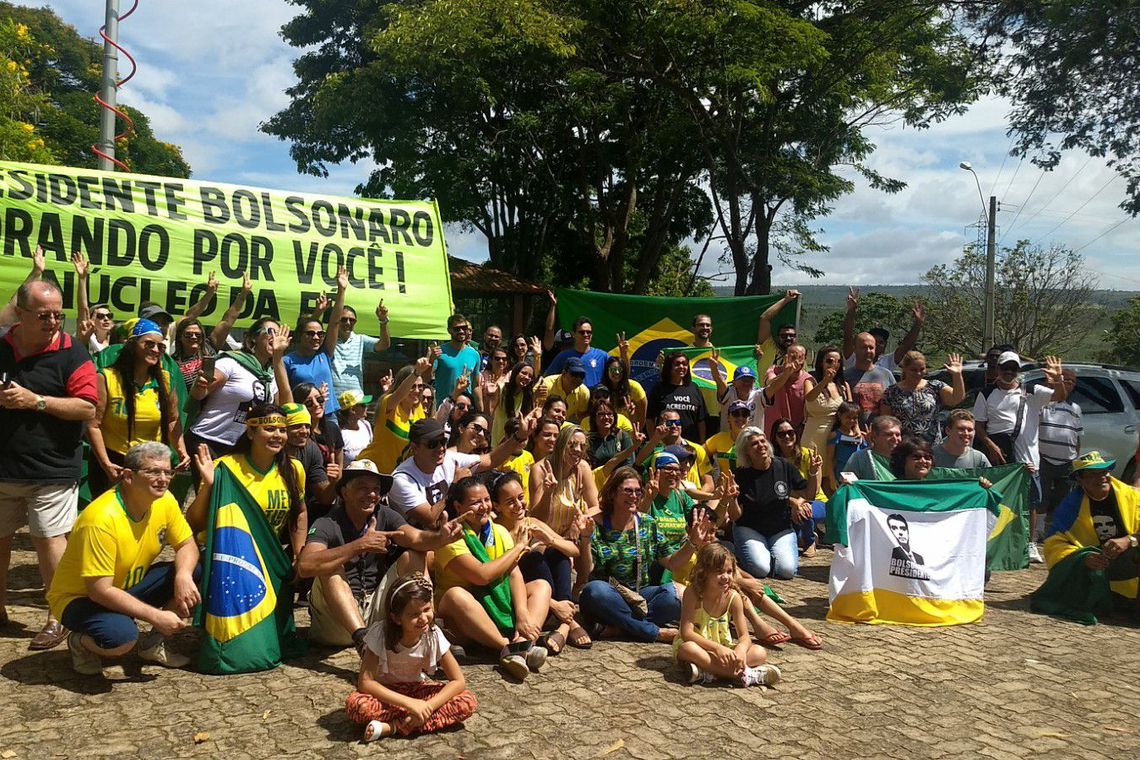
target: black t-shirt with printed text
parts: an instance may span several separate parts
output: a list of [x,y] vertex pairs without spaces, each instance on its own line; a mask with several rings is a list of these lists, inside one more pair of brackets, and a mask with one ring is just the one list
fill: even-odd
[[788,499],[796,491],[801,491],[807,487],[807,482],[796,468],[778,456],[767,470],[761,471],[750,467],[733,469],[733,473],[740,490],[738,498],[742,514],[737,524],[754,530],[769,537],[793,527]]

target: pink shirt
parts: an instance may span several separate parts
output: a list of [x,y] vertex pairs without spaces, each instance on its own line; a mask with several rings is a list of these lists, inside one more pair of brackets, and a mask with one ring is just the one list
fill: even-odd
[[[801,370],[797,378],[788,382],[776,393],[770,404],[766,394],[763,398],[768,407],[765,417],[767,427],[766,434],[771,438],[771,426],[777,420],[783,417],[788,418],[797,429],[802,427],[805,419],[804,382],[811,376],[806,372]],[[764,387],[768,389],[783,367],[771,366],[766,373]]]

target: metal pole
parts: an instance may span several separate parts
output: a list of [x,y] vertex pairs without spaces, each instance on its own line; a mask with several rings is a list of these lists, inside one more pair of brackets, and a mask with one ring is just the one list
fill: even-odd
[[995,341],[995,297],[996,220],[997,204],[996,196],[990,196],[989,201],[987,224],[986,268],[985,287],[984,329],[982,351],[988,351]]
[[[119,0],[106,0],[105,36],[104,42],[101,99],[112,108],[117,107],[118,69],[118,51],[108,40],[118,42]],[[108,156],[115,157],[116,114],[109,108],[104,107],[101,111],[99,148]],[[109,158],[99,157],[99,169],[107,171],[114,171],[115,165]]]

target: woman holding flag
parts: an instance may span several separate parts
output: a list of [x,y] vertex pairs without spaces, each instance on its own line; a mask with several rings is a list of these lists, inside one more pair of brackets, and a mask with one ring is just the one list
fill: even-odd
[[[280,406],[256,401],[250,408],[245,421],[245,432],[231,453],[214,461],[206,444],[200,445],[195,457],[201,476],[201,485],[185,516],[193,530],[205,533],[200,620],[204,632],[197,668],[206,673],[250,672],[272,668],[304,648],[297,636],[292,615],[293,592],[289,582],[295,577],[295,563],[305,542],[308,522],[304,499],[305,475],[303,465],[287,453],[287,418]],[[291,555],[282,549],[282,541],[289,544]]]

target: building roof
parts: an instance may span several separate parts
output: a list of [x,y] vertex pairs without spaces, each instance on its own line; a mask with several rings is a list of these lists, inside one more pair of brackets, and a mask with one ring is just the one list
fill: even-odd
[[453,294],[543,295],[548,289],[542,285],[525,281],[510,274],[487,266],[484,266],[448,255],[448,261]]

